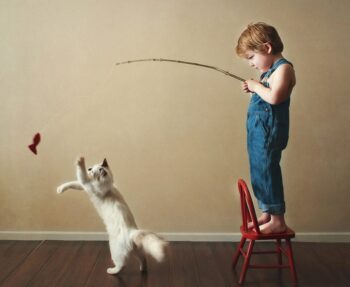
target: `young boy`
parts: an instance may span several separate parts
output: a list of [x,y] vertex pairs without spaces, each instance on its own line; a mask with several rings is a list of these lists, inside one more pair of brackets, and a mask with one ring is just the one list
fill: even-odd
[[289,131],[289,109],[291,92],[296,83],[293,65],[282,57],[283,44],[275,28],[262,22],[251,24],[244,30],[239,39],[236,48],[236,53],[247,60],[250,66],[259,70],[261,74],[260,82],[255,80],[246,80],[242,85],[242,90],[252,94],[248,110],[247,123],[247,142],[250,166],[250,170],[252,187],[262,213],[258,220],[261,232],[265,234],[283,232],[287,229],[284,217],[285,209],[284,195],[280,162],[282,151],[287,146]]

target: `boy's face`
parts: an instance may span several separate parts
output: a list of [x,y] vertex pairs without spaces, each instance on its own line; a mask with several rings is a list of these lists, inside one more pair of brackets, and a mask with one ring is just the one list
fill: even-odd
[[246,59],[251,67],[255,68],[262,72],[266,72],[271,66],[272,65],[271,58],[270,54],[265,54],[253,51],[248,50],[246,53]]

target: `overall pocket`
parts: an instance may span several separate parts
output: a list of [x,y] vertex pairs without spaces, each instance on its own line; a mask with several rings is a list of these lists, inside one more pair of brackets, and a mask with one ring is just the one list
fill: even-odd
[[263,119],[261,116],[257,115],[257,119],[256,126],[258,128],[260,127],[261,128],[263,132],[265,137],[268,137],[270,132],[270,129],[268,125],[268,119]]
[[282,150],[286,148],[288,142],[289,136],[289,121],[288,117],[284,116],[283,118],[279,118],[275,120],[274,126],[272,130],[272,136],[271,147],[275,149],[279,149]]

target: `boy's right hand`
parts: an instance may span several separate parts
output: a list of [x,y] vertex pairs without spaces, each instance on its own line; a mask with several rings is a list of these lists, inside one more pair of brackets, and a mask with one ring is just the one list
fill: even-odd
[[241,85],[243,91],[247,93],[251,93],[251,92],[248,87],[248,84],[245,80]]

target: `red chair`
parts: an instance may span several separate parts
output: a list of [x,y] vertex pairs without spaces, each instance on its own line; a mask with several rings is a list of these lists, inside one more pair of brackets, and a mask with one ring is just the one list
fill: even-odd
[[[249,191],[245,182],[241,179],[238,180],[238,187],[240,195],[242,219],[243,224],[240,229],[242,237],[233,257],[233,268],[235,268],[240,257],[241,254],[244,258],[242,269],[240,276],[239,285],[244,283],[246,273],[248,268],[290,268],[293,281],[296,285],[297,281],[297,276],[293,256],[291,242],[291,238],[295,238],[295,232],[288,227],[286,231],[282,233],[268,234],[262,234],[260,231],[254,207]],[[270,254],[272,253],[277,253],[278,264],[274,265],[257,265],[249,263],[252,254]],[[276,250],[266,251],[253,251],[254,243],[259,240],[276,240]],[[286,255],[288,259],[288,265],[282,265],[282,253]],[[244,246],[247,239],[250,239],[247,251],[244,251]],[[281,242],[284,238],[286,242],[286,249],[283,248]],[[248,223],[252,222],[252,227],[248,229]]]

